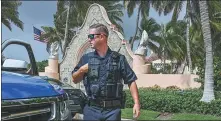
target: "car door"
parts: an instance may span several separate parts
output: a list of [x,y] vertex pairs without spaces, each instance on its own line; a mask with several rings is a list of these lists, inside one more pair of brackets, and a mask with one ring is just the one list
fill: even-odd
[[2,51],[1,49],[2,55],[1,55],[2,57],[1,62],[2,66],[2,70],[5,71],[10,71],[18,73],[34,75],[38,75],[38,72],[34,55],[31,47],[30,44],[27,43],[22,41],[16,40],[7,40],[2,43]]

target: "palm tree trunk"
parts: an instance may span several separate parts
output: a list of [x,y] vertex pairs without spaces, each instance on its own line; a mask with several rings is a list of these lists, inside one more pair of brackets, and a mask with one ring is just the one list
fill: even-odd
[[175,65],[175,70],[171,73],[176,74],[177,74],[178,69],[181,65],[181,62],[179,60]]
[[189,14],[190,6],[190,1],[188,0],[187,3],[186,9],[187,21],[187,29],[186,34],[187,42],[186,40],[187,52],[187,57],[188,59],[189,71],[191,75],[193,73],[192,68],[192,63],[190,51],[190,38],[189,34],[190,26],[190,18]]
[[189,69],[191,75],[193,73],[192,68],[192,63],[190,51],[190,44],[189,40],[190,42],[189,33],[190,25],[189,16],[187,19],[187,30],[186,35],[187,41],[186,42],[187,50],[187,54]]
[[132,40],[131,41],[131,50],[133,50],[133,46],[135,39],[135,38],[137,34],[138,29],[139,19],[140,15],[141,7],[139,7],[138,12],[136,23],[136,28],[135,33]]
[[166,74],[165,68],[166,64],[166,61],[164,57],[163,62],[163,73]]
[[206,57],[205,74],[204,88],[203,97],[202,96],[201,101],[205,102],[209,102],[215,99],[214,94],[214,88],[213,71],[213,56],[212,49],[211,32],[210,28],[209,19],[208,10],[207,1],[199,1],[200,9],[200,15],[202,27],[203,36],[204,40],[204,46],[206,50]]
[[66,51],[66,47],[65,47],[67,42],[68,28],[69,12],[70,6],[70,0],[68,6],[67,11],[67,15],[66,22],[65,35],[64,39],[63,52],[64,52],[63,57],[64,57]]
[[184,63],[183,69],[181,73],[184,74],[185,69],[186,65],[186,60]]
[[162,68],[162,72],[165,73],[165,49],[163,52],[163,61]]

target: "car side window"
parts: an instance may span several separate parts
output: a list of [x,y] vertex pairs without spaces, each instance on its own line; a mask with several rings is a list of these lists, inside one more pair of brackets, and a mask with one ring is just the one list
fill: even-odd
[[1,57],[2,55],[2,70],[16,72],[16,73],[29,74],[29,71],[31,71],[31,66],[32,66],[30,62],[29,56],[27,50],[23,45],[15,44],[11,44],[7,46],[3,51]]

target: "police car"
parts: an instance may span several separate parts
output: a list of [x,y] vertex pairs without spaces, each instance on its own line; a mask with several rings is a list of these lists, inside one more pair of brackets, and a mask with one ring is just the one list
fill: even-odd
[[[76,113],[81,113],[82,111],[80,102],[84,99],[84,93],[77,89],[72,88],[71,86],[50,78],[44,77],[39,76],[35,59],[31,46],[27,43],[23,41],[19,40],[7,40],[2,43],[2,58],[1,62],[2,78],[2,95],[1,106],[2,104],[1,113],[1,120],[17,121],[22,120],[28,121],[53,120],[71,120]],[[17,51],[22,48],[23,53],[22,56],[20,51]],[[25,59],[20,59],[24,56],[25,54]]]

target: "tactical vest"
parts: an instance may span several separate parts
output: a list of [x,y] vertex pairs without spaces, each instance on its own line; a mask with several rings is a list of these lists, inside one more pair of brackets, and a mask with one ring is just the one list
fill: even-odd
[[87,95],[88,93],[89,98],[96,99],[96,98],[109,99],[118,99],[122,98],[123,85],[121,81],[120,75],[119,64],[120,56],[117,52],[113,51],[112,51],[107,60],[107,64],[104,65],[106,73],[101,77],[100,78],[99,72],[101,65],[101,61],[95,56],[90,56],[89,63],[88,62],[89,68],[87,77],[84,81],[84,84],[86,89]]

